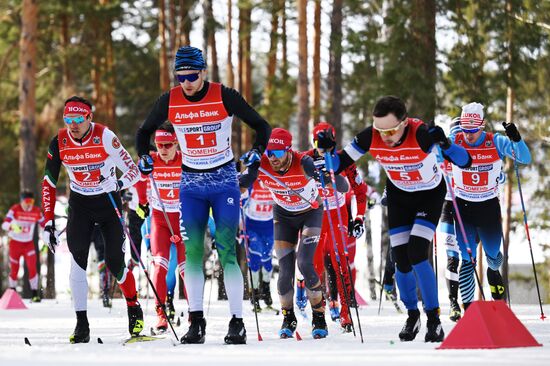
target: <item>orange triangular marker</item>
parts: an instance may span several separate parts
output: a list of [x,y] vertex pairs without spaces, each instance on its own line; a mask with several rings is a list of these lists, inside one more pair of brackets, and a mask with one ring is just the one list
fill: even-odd
[[21,298],[16,291],[12,289],[9,289],[5,291],[3,295],[0,299],[0,308],[8,310],[15,309],[27,309]]
[[488,349],[521,347],[536,347],[541,346],[514,314],[504,301],[475,301],[468,308],[463,317],[457,324],[438,349]]

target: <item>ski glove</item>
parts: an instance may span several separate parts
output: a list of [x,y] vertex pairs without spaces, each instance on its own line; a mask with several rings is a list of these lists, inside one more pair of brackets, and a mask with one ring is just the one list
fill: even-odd
[[510,140],[514,142],[518,142],[521,140],[521,136],[517,128],[514,123],[510,123],[502,122],[502,126],[504,127],[506,135],[508,136]]
[[119,180],[111,179],[102,179],[101,181],[100,179],[99,187],[102,189],[103,193],[107,193],[116,192],[120,191],[121,188],[123,183]]
[[43,231],[43,239],[44,243],[48,246],[52,253],[55,253],[55,249],[59,244],[59,233],[55,228],[54,224],[52,220],[49,220],[46,224]]
[[317,134],[317,142],[316,147],[321,150],[324,151],[331,151],[335,148],[336,144],[335,137],[330,129],[325,130],[321,131]]
[[429,133],[432,138],[434,144],[439,144],[443,150],[449,149],[450,145],[451,145],[449,140],[440,126],[435,126],[429,129]]
[[250,167],[253,169],[257,169],[259,167],[261,160],[261,155],[259,151],[257,149],[253,148],[242,156],[240,159],[243,163],[245,166]]
[[149,175],[154,169],[153,165],[153,161],[150,155],[146,154],[140,158],[140,159],[138,163],[138,167],[141,173],[145,175]]
[[365,231],[363,218],[359,216],[352,221],[350,219],[350,224],[348,227],[348,236],[353,237],[357,239],[361,237],[364,233]]
[[138,204],[138,206],[135,211],[139,218],[143,220],[144,219],[149,216],[150,211],[149,204],[147,203],[143,204]]

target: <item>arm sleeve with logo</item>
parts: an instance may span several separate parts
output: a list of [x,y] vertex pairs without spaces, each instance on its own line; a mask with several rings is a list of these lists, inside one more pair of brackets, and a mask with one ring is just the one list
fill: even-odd
[[122,145],[117,137],[113,132],[106,128],[105,127],[103,134],[103,141],[105,150],[113,160],[118,168],[123,173],[119,180],[122,182],[121,189],[126,189],[138,182],[140,178],[140,173],[137,166],[129,154]]
[[259,115],[244,99],[236,90],[222,85],[222,101],[227,112],[238,117],[256,132],[255,141],[252,148],[257,149],[261,154],[265,151],[271,132],[271,128],[268,122]]
[[62,162],[61,161],[59,151],[58,138],[56,135],[51,142],[48,150],[44,176],[42,184],[42,208],[45,222],[54,219],[54,212],[56,200],[56,187],[60,172]]

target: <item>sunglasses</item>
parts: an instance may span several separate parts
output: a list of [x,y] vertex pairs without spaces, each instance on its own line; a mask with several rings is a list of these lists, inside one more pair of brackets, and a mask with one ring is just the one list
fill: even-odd
[[174,144],[176,143],[157,143],[156,145],[158,149],[169,149],[176,145]]
[[464,133],[473,134],[478,133],[476,132],[480,131],[480,128],[474,128],[470,129],[462,128],[461,126],[461,131]]
[[277,159],[281,159],[288,150],[284,149],[282,150],[266,150],[266,153],[269,158],[273,157],[274,155]]
[[78,124],[84,123],[89,114],[85,114],[87,115],[79,115],[75,117],[70,117],[64,116],[63,119],[65,123],[69,125],[73,123]]
[[380,135],[389,137],[395,135],[403,125],[404,124],[406,120],[402,120],[398,125],[392,128],[384,129],[377,128],[373,123],[373,128],[380,133]]
[[188,74],[184,75],[176,74],[177,80],[178,78],[179,83],[185,83],[183,82],[188,81],[191,83],[196,81],[199,77],[200,72],[196,72],[198,73]]

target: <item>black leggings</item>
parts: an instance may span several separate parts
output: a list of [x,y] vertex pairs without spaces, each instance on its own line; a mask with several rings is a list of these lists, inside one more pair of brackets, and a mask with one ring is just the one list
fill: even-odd
[[[124,253],[125,249],[124,244],[125,236],[122,227],[108,196],[105,194],[90,196],[86,196],[74,192],[70,192],[67,229],[67,243],[74,260],[82,269],[86,270],[91,238],[96,222],[105,241],[104,247],[105,261],[109,271],[119,279],[122,277],[125,266],[124,261]],[[119,193],[111,193],[121,213],[122,206]]]

